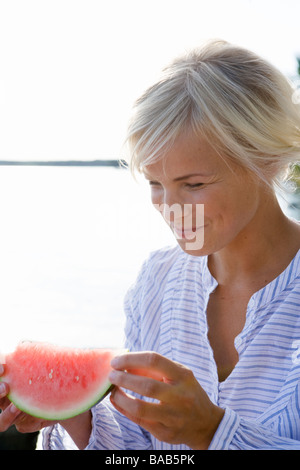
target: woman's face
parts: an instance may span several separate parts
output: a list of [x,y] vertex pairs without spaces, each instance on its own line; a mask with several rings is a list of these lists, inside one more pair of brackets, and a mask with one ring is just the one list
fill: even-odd
[[222,158],[204,138],[200,138],[191,133],[181,136],[161,160],[145,167],[144,174],[150,184],[152,202],[161,213],[173,231],[179,244],[183,250],[195,256],[211,254],[231,244],[238,243],[247,237],[250,229],[255,229],[259,220],[259,211],[262,193],[261,185],[242,168]]

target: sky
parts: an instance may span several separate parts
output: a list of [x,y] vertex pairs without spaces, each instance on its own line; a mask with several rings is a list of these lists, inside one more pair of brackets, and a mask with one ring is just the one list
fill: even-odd
[[174,57],[210,38],[221,38],[251,49],[269,60],[288,76],[295,75],[297,70],[296,56],[300,54],[300,37],[299,32],[300,0],[121,0],[0,0],[0,160],[90,160],[122,157],[122,144],[132,103],[157,77],[161,68]]

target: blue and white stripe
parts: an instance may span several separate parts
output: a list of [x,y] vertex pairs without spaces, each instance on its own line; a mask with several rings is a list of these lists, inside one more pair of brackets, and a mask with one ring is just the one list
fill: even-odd
[[[206,391],[213,402],[227,410],[209,449],[300,449],[300,251],[283,273],[265,287],[253,295],[248,305],[244,329],[234,341],[239,355],[239,362],[226,380],[219,384],[216,366],[207,336],[206,308],[210,294],[218,284],[208,270],[206,257],[195,257],[185,254],[178,246],[153,253],[143,267],[135,285],[129,292],[125,300],[127,347],[131,350],[154,350],[191,368],[199,382]],[[93,409],[93,430],[88,449],[188,449],[183,445],[171,445],[159,441],[117,412],[107,399]],[[65,433],[59,425],[44,431],[44,444],[46,448],[65,448]]]

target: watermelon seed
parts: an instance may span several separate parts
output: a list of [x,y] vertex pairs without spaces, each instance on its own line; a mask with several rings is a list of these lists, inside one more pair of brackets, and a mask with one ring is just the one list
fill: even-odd
[[52,373],[53,375],[53,369],[51,369],[49,375],[50,380],[53,376]]

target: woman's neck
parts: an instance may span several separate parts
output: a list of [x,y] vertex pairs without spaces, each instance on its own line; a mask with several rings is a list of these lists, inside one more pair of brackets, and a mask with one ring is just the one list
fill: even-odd
[[208,256],[208,265],[211,273],[220,285],[229,286],[236,284],[251,282],[256,279],[266,283],[278,276],[288,265],[294,257],[300,248],[300,225],[286,217],[282,211],[277,201],[267,201],[250,225],[231,243],[219,251]]

